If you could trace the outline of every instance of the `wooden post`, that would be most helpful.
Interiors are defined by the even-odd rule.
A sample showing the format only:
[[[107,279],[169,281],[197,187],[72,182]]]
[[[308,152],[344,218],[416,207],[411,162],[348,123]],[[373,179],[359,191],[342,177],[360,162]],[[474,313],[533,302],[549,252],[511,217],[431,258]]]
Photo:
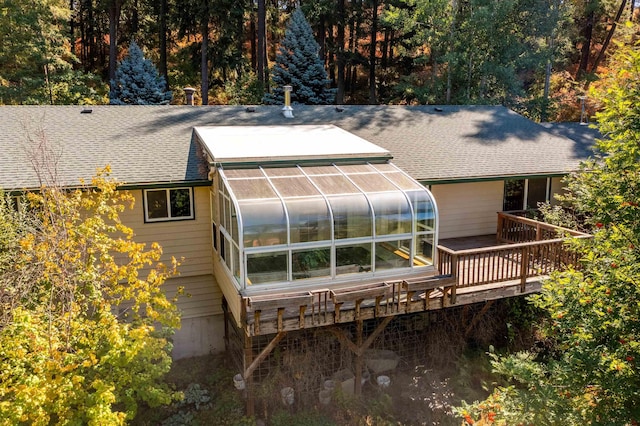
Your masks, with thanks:
[[[529,264],[529,251],[528,246],[522,247],[521,266],[521,292],[525,293],[526,289],[526,283],[528,274]]]
[[[362,393],[362,385],[361,378],[362,380],[363,358],[362,348],[363,338],[363,321],[359,319],[356,322],[357,333],[356,338],[356,344],[359,350],[356,354],[355,363],[354,393],[356,396],[360,396]]]
[[[249,374],[243,374],[245,381],[247,395],[246,406],[246,413],[249,418],[255,415],[255,400],[254,395],[253,372]],[[253,360],[252,343],[252,338],[246,333],[244,333],[244,362],[243,368],[246,372]]]

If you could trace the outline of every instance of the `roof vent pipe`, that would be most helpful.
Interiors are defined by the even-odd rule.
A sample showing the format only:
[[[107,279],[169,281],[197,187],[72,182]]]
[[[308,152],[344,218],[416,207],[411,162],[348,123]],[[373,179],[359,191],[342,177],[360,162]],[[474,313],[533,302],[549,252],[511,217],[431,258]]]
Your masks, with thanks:
[[[286,86],[283,86],[284,94],[284,106],[282,110],[283,115],[287,118],[294,118],[293,114],[293,110],[291,106],[291,96],[292,86],[288,85],[284,85]]]
[[[196,89],[189,87],[184,87],[183,90],[185,94],[186,100],[186,105],[194,106],[194,94],[196,90]]]

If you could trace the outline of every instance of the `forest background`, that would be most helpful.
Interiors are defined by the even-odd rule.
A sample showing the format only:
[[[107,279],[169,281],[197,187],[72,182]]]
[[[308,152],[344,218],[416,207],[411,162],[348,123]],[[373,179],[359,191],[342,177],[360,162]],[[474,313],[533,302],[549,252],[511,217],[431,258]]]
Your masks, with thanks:
[[[539,121],[580,120],[583,97],[597,74],[606,73],[607,54],[616,47],[612,39],[631,41],[638,28],[631,23],[638,13],[634,0],[268,0],[36,0],[32,1],[0,0],[0,104],[91,104],[108,103],[109,84],[130,43],[136,41],[166,79],[168,89],[173,90],[173,103],[184,103],[182,88],[189,86],[199,87],[198,102],[204,104],[258,104],[271,89],[269,69],[273,64],[291,12],[299,5],[310,23],[320,47],[320,55],[336,93],[336,104],[502,104]],[[586,101],[587,112],[593,107]]]

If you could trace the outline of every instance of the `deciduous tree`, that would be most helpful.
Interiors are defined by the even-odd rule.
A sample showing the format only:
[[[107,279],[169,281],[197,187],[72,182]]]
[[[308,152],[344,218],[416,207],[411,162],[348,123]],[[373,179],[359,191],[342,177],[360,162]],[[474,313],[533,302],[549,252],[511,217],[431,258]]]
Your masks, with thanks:
[[[550,344],[545,351],[525,353],[494,359],[493,366],[508,381],[495,391],[488,401],[466,408],[466,415],[487,417],[487,410],[492,410],[495,419],[507,424],[587,424],[632,425],[640,421],[640,306],[640,212],[638,196],[640,188],[640,54],[636,46],[621,47],[614,60],[615,70],[603,78],[593,93],[603,109],[595,115],[604,138],[597,143],[601,155],[583,164],[580,171],[568,179],[568,194],[565,198],[593,229],[594,239],[575,242],[575,248],[582,256],[581,268],[555,274],[544,284],[542,293],[533,299],[533,303],[547,312],[548,317],[540,329]]]
[[[175,305],[162,293],[162,284],[176,266],[157,264],[162,250],[156,243],[149,247],[133,241],[133,231],[120,222],[119,215],[132,200],[132,195],[116,189],[116,183],[107,178],[108,168],[81,189],[69,191],[49,186],[28,194],[17,207],[14,200],[3,196],[0,205],[0,415],[0,425],[102,424],[119,425],[133,418],[140,402],[155,406],[171,402],[175,394],[160,380],[171,365],[169,338],[171,330],[179,326],[179,319]]]

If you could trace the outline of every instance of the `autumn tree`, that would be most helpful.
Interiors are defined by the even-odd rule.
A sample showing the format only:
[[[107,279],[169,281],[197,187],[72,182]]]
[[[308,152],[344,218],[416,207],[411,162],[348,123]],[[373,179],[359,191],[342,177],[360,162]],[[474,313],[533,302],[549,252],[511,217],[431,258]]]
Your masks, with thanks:
[[[117,190],[106,169],[87,185],[73,191],[44,185],[39,191],[25,194],[20,201],[2,195],[0,211],[0,425],[30,424],[37,425],[68,424],[123,424],[134,417],[139,403],[155,406],[171,402],[175,394],[160,380],[170,367],[170,332],[180,325],[175,305],[163,293],[162,284],[177,266],[157,264],[162,251],[156,243],[148,247],[133,241],[133,231],[121,223],[119,215],[133,199],[127,192]]]
[[[596,144],[601,155],[584,163],[579,172],[567,179],[568,193],[565,200],[593,230],[593,239],[574,242],[574,248],[582,255],[581,268],[555,274],[544,284],[542,293],[531,300],[546,312],[549,316],[540,328],[547,345],[546,350],[493,358],[494,369],[507,380],[485,402],[464,408],[471,421],[481,416],[486,420],[490,409],[495,420],[504,424],[587,424],[632,425],[640,421],[640,307],[640,213],[638,195],[640,191],[640,52],[637,47],[628,45],[620,48],[613,61],[616,69],[603,78],[592,94],[602,108],[596,116],[600,132],[605,136]]]
[[[9,1],[0,1],[0,104],[79,104],[96,103],[103,100],[104,88],[94,76],[74,69],[77,59],[71,52],[63,29],[69,18],[68,2],[60,0],[38,0],[29,2]]]

